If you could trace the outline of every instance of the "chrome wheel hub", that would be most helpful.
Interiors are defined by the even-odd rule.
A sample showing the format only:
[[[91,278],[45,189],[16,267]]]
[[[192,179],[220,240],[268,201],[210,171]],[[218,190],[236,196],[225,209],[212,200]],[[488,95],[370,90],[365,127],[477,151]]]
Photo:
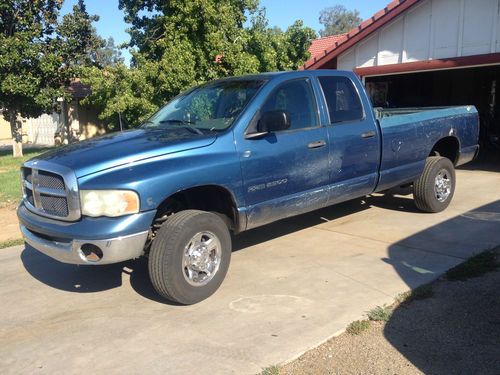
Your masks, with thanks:
[[[205,285],[212,280],[219,268],[221,259],[221,245],[219,240],[213,233],[204,231],[195,234],[188,243],[184,250],[183,259],[183,272],[185,280],[192,286],[201,286]]]
[[[446,201],[451,193],[452,181],[451,183],[450,173],[445,169],[441,169],[437,175],[436,174],[434,190],[436,198],[440,202]]]

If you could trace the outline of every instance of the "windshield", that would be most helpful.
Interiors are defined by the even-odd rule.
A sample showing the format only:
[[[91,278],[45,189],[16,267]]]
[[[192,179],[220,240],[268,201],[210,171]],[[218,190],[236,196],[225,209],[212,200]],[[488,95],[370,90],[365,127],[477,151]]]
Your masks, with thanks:
[[[143,124],[143,128],[164,128],[176,126],[182,126],[194,132],[202,134],[205,131],[221,131],[230,127],[241,112],[263,84],[264,80],[233,80],[219,81],[200,86],[177,97],[162,108],[148,120]]]

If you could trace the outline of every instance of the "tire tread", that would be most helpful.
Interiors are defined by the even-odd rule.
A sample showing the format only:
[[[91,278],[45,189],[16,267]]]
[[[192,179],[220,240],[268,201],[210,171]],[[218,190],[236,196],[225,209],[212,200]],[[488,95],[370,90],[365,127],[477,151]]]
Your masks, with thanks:
[[[453,196],[455,184],[455,177],[453,165],[450,160],[439,156],[434,156],[426,158],[425,166],[421,176],[414,183],[413,192],[416,207],[422,211],[433,213],[441,211],[447,207]],[[435,202],[433,197],[434,191],[435,166],[441,163],[447,163],[448,161],[451,165],[450,173],[453,175],[452,185],[453,184],[452,190],[446,204],[441,207],[436,207]]]
[[[148,266],[151,282],[158,293],[169,300],[183,304],[192,304],[185,296],[179,293],[178,289],[175,284],[173,276],[164,272],[173,266],[175,253],[179,250],[175,246],[175,239],[179,237],[189,223],[190,220],[203,214],[209,214],[214,216],[213,220],[219,220],[225,227],[225,224],[221,218],[215,215],[199,210],[185,210],[174,214],[162,225],[153,243],[149,256]]]

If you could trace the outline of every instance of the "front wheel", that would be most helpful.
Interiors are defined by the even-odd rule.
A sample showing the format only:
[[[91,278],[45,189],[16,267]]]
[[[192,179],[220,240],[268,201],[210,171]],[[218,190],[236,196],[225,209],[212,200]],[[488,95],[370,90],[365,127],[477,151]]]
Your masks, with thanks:
[[[148,266],[151,281],[156,291],[165,298],[171,301],[187,305],[199,302],[209,297],[218,289],[225,277],[229,266],[231,254],[231,237],[227,226],[217,214],[195,210],[186,210],[175,214],[166,221],[158,231],[151,247]]]
[[[443,157],[435,156],[427,158],[423,172],[419,179],[414,184],[414,189],[413,193],[416,206],[422,211],[434,213],[440,212],[447,208],[451,201],[454,194],[456,179],[454,165],[449,159]]]

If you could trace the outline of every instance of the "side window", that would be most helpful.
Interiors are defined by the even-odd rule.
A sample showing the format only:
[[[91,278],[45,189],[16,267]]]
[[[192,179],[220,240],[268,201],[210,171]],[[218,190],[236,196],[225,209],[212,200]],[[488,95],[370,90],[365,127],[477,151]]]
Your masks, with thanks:
[[[331,123],[335,123],[360,120],[363,118],[363,111],[361,102],[358,94],[351,80],[345,77],[337,76],[323,76],[318,78],[321,86],[327,103]]]
[[[276,89],[267,99],[262,108],[261,113],[280,110],[288,113],[291,125],[289,129],[299,129],[318,126],[318,120],[316,103],[310,82],[305,80],[294,80],[283,84]]]

